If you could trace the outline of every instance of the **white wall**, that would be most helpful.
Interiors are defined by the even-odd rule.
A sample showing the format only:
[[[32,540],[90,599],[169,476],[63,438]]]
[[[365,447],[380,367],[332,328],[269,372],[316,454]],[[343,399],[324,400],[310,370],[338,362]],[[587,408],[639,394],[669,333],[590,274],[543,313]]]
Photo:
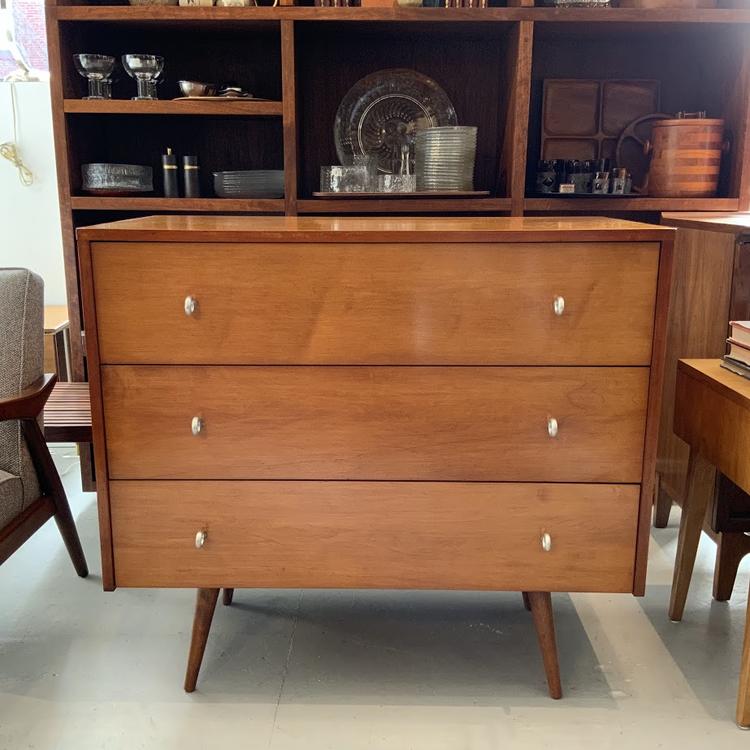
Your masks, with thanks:
[[[16,83],[18,134],[18,144],[24,161],[34,174],[34,185],[25,188],[19,180],[15,167],[7,160],[0,158],[0,266],[16,266],[27,267],[41,275],[45,282],[45,304],[66,304],[63,258],[51,116],[49,82]],[[0,143],[13,140],[13,132],[10,84],[0,82]]]

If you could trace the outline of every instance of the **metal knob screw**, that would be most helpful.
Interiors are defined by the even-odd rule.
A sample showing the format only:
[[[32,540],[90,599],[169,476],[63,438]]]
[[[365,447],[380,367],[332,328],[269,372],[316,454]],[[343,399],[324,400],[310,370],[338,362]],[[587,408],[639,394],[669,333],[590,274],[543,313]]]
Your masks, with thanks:
[[[197,309],[198,303],[197,299],[190,295],[185,298],[184,303],[184,310],[186,315],[189,316],[193,315]]]
[[[549,417],[547,423],[547,427],[548,433],[551,438],[555,438],[558,434],[558,421],[553,417]]]
[[[201,530],[196,533],[195,540],[195,547],[200,550],[204,545],[207,539],[207,533],[205,530]]]
[[[565,306],[565,301],[564,297],[558,295],[554,297],[553,302],[553,311],[556,316],[562,316],[564,312]]]
[[[191,430],[193,435],[195,436],[199,435],[204,425],[202,418],[198,416],[194,416],[191,421]]]
[[[544,551],[547,552],[551,551],[552,544],[551,535],[545,531],[541,536],[541,546]]]

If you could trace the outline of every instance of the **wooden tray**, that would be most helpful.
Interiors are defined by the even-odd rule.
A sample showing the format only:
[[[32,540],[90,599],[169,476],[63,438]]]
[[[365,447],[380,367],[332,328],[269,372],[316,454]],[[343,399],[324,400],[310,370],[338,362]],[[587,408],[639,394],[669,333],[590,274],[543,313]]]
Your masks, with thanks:
[[[421,197],[443,198],[458,197],[486,197],[490,195],[489,191],[417,191],[413,192],[395,192],[391,193],[377,192],[312,192],[313,197],[320,198],[350,199],[357,198],[381,198],[385,199],[392,198]]]
[[[545,79],[543,86],[541,149],[540,159],[572,159],[585,160],[606,158],[614,159],[617,140],[623,129],[635,119],[660,110],[660,82],[656,80],[598,79]],[[634,141],[623,150],[623,165],[633,174],[634,184],[642,184],[648,169],[648,159]]]

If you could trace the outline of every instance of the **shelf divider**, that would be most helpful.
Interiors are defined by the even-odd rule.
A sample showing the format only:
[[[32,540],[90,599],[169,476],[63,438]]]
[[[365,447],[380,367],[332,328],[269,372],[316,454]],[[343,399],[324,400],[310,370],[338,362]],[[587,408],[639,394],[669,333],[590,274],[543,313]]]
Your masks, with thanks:
[[[282,122],[285,181],[285,210],[288,215],[297,215],[297,200],[299,156],[299,133],[297,115],[296,75],[294,22],[289,20],[281,20],[281,57],[283,118]]]
[[[500,180],[505,179],[504,192],[512,197],[511,215],[522,216],[526,182],[526,170],[528,145],[529,111],[531,91],[533,37],[533,22],[523,21],[517,25],[510,52],[513,59],[513,69],[499,173]]]

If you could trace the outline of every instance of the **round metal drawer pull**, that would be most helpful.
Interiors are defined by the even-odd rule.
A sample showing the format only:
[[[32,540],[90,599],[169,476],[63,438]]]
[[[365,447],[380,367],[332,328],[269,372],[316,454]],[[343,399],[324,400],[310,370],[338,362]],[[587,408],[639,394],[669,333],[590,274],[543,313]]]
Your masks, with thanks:
[[[553,302],[553,311],[556,316],[562,316],[564,312],[565,306],[565,301],[564,297],[558,295],[554,297]]]
[[[549,533],[544,532],[541,537],[541,546],[544,551],[547,552],[551,551],[552,543],[551,537]]]
[[[196,533],[195,540],[195,547],[200,550],[204,545],[207,539],[207,533],[205,530],[201,530]]]
[[[195,436],[199,435],[202,430],[204,423],[201,417],[196,416],[191,419],[191,430],[193,435]]]
[[[194,314],[197,308],[198,303],[197,299],[190,295],[185,298],[184,303],[184,310],[186,315],[190,316]]]
[[[547,430],[550,437],[553,438],[557,437],[558,433],[558,421],[553,417],[549,417],[547,423]]]

